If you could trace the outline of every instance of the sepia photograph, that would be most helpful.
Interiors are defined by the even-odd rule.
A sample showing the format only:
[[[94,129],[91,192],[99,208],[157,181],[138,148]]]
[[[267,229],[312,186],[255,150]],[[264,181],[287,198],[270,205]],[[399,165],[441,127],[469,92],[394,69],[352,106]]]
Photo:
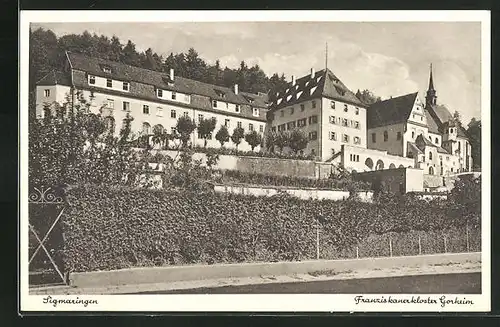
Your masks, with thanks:
[[[20,299],[22,311],[339,311],[488,311],[490,307],[490,151],[489,12],[256,12],[150,12],[146,15],[129,12],[65,12],[21,12],[20,173]]]

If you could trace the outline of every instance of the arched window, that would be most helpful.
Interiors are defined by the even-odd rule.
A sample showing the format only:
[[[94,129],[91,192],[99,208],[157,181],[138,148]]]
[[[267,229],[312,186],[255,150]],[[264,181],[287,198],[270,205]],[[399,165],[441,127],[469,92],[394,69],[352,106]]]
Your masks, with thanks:
[[[160,124],[158,124],[154,126],[152,131],[154,135],[155,134],[159,134],[163,133],[164,129],[164,127]]]
[[[378,160],[376,164],[375,170],[380,170],[384,169],[384,164],[382,160]]]
[[[385,143],[388,139],[388,132],[386,131],[384,131],[384,141]]]
[[[396,167],[392,162],[389,166],[389,169],[395,169]]]
[[[402,165],[403,164],[399,165],[398,169],[399,168],[406,168]]]
[[[144,135],[150,135],[151,133],[151,125],[149,123],[145,122],[144,122],[142,126],[142,131]]]
[[[429,175],[434,175],[434,169],[431,165],[431,167],[429,167]]]
[[[371,158],[367,158],[365,161],[365,165],[371,170],[373,167],[373,162]]]
[[[432,152],[429,152],[429,160],[432,160],[433,159]]]

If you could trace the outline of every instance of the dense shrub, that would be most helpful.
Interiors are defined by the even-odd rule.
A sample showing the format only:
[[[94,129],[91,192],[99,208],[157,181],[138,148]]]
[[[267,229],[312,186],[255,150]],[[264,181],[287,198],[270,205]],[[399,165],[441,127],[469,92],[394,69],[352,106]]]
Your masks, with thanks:
[[[395,237],[393,255],[406,254],[415,250],[414,236],[412,243],[399,244],[396,237],[418,230],[428,233],[435,233],[457,227],[463,227],[463,221],[447,214],[446,203],[437,202],[429,203],[416,200],[398,199],[393,202],[372,204],[349,201],[311,200],[307,201],[288,196],[258,197],[229,194],[217,194],[186,191],[135,189],[119,187],[87,186],[71,190],[68,195],[69,204],[63,219],[63,229],[65,240],[64,259],[67,267],[73,271],[89,271],[141,266],[196,263],[210,263],[312,259],[316,255],[316,217],[323,216],[325,221],[321,228],[321,250],[323,258],[353,257],[355,246],[364,242],[371,251],[361,255],[388,255],[387,240],[380,241],[380,237],[389,233]],[[411,201],[404,206],[399,201]]]

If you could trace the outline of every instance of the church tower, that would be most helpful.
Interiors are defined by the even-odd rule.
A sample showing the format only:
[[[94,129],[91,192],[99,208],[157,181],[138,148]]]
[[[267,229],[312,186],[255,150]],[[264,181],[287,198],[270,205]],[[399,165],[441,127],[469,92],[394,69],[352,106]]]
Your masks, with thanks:
[[[433,82],[432,67],[432,63],[430,66],[430,74],[429,85],[426,96],[426,107],[428,106],[432,106],[436,105],[437,96],[436,95],[436,91],[434,88]]]

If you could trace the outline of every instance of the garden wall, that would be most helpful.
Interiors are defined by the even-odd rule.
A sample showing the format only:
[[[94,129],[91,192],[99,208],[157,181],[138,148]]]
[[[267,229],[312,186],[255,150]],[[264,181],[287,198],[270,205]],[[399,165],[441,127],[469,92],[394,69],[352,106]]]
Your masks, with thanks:
[[[318,162],[307,160],[302,160],[260,157],[241,156],[229,155],[219,155],[219,163],[213,168],[224,170],[236,170],[249,173],[257,173],[269,175],[286,176],[313,178],[328,178],[332,169],[332,164]],[[205,164],[207,156],[203,153],[195,153],[192,159],[201,160]],[[168,155],[173,158],[179,153],[173,150],[161,150],[160,153]]]
[[[249,262],[262,261],[292,261],[316,258],[316,235],[317,219],[321,217],[321,256],[325,259],[353,257],[356,246],[362,246],[364,253],[371,256],[386,255],[388,241],[384,235],[391,235],[395,249],[401,244],[401,250],[393,251],[393,255],[400,253],[414,253],[417,230],[430,241],[425,244],[426,253],[442,252],[442,244],[434,235],[454,234],[454,247],[449,245],[447,251],[462,251],[467,246],[465,226],[471,229],[470,235],[480,230],[480,215],[468,216],[468,225],[463,221],[464,214],[456,209],[450,209],[448,203],[429,203],[419,202],[387,204],[323,200],[302,200],[288,196],[258,197],[225,193],[205,193],[168,190],[134,189],[118,187],[86,186],[70,190],[67,195],[68,203],[62,219],[62,231],[65,242],[62,257],[67,270],[77,272],[116,269],[142,266]],[[469,250],[477,252],[481,240],[469,241]]]

